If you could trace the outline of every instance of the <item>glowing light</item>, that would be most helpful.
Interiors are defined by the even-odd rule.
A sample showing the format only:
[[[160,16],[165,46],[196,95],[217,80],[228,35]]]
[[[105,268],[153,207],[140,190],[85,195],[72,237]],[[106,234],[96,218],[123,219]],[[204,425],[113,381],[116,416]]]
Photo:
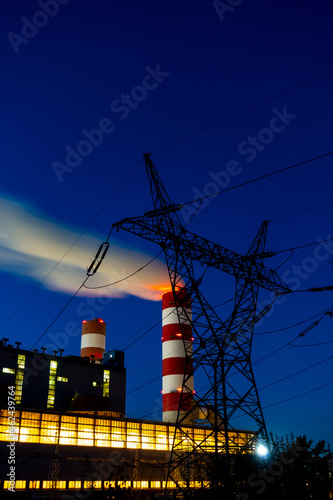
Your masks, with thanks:
[[[101,323],[103,323],[105,322],[101,319],[99,319],[100,324]]]
[[[182,387],[178,387],[177,390],[178,392],[182,392]]]
[[[168,284],[164,285],[154,285],[151,287],[155,290],[160,291],[171,291],[170,285]]]
[[[268,450],[266,446],[262,444],[259,444],[257,447],[256,451],[258,455],[263,456],[267,455],[268,454]]]
[[[177,333],[176,336],[182,336],[182,334],[181,333]]]
[[[83,320],[83,323],[86,323],[86,320]]]
[[[15,369],[11,368],[3,367],[2,370],[3,373],[11,374],[15,374]]]

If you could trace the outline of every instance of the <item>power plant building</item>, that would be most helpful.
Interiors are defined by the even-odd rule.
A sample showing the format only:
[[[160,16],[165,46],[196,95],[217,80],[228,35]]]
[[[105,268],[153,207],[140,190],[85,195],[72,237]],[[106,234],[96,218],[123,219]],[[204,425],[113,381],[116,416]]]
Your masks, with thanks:
[[[186,440],[183,433],[174,432],[184,369],[188,376],[187,391],[183,394],[181,411],[187,412],[193,400],[193,387],[192,366],[188,363],[184,354],[184,341],[191,347],[192,337],[191,325],[185,320],[180,330],[172,294],[168,293],[163,295],[163,339],[162,344],[163,370],[163,421],[159,422],[126,418],[125,413],[126,385],[126,372],[124,364],[124,351],[105,351],[106,326],[102,319],[98,318],[82,323],[81,356],[64,355],[60,350],[52,353],[27,351],[9,344],[7,339],[0,340],[0,448],[1,452],[0,471],[0,491],[2,495],[10,494],[10,482],[8,458],[12,447],[15,451],[15,491],[19,499],[29,493],[55,498],[95,498],[93,494],[100,494],[100,498],[112,498],[107,492],[121,488],[161,494],[166,486],[172,490],[176,486],[171,480],[166,484],[168,463],[173,445],[177,443],[184,452],[189,451],[195,442],[205,442],[206,451],[215,451],[215,442],[209,423],[203,421],[201,425],[190,423],[186,427]],[[205,475],[189,469],[186,473],[187,484],[197,489],[208,485]],[[252,438],[253,432],[241,431],[235,439],[241,447]],[[15,399],[15,413],[8,402],[9,388]],[[186,315],[191,316],[190,298],[186,304]],[[221,432],[218,439],[222,445],[224,438]],[[181,470],[179,480],[183,481]]]

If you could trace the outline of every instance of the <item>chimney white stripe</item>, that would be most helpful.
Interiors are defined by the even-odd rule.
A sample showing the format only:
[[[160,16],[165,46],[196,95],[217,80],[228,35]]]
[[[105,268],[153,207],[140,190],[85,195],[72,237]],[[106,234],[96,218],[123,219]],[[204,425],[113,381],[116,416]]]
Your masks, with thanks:
[[[88,334],[83,334],[81,338],[81,349],[88,347],[96,347],[100,348],[105,349],[105,336],[100,334],[96,334],[86,333]]]

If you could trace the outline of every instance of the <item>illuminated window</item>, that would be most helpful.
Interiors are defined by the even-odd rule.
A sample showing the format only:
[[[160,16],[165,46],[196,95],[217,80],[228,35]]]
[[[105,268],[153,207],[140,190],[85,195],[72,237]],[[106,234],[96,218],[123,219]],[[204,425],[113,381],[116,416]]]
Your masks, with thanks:
[[[106,420],[98,419],[96,419],[95,425],[95,444],[96,446],[100,446],[109,447],[110,445],[111,432],[110,431],[110,421]]]
[[[39,489],[40,487],[40,481],[29,481],[29,489]]]
[[[151,481],[151,488],[161,488],[161,481]]]
[[[42,488],[45,489],[51,489],[53,484],[53,482],[49,480],[46,481],[46,480],[42,482]]]
[[[40,413],[33,413],[23,411],[21,416],[20,435],[19,442],[30,442],[39,443],[39,437],[40,417]]]
[[[115,488],[116,484],[115,481],[104,481],[104,488]]]
[[[174,437],[175,433],[175,427],[171,426],[169,428],[169,449],[171,450],[173,446]]]
[[[18,357],[17,362],[17,366],[15,382],[15,396],[16,404],[20,404],[22,399],[22,392],[24,375],[25,363],[25,355],[23,355],[19,354]]]
[[[55,487],[58,489],[65,489],[66,487],[66,481],[56,481],[56,483]]]
[[[93,387],[99,387],[99,384],[95,381],[92,382]]]
[[[132,422],[128,422],[127,425],[127,448],[140,448],[140,423]]]
[[[68,488],[71,489],[80,489],[81,487],[81,481],[69,481],[68,484]]]
[[[78,437],[77,444],[81,446],[93,446],[94,444],[94,420],[93,418],[89,418],[79,417],[78,420]]]
[[[66,377],[57,376],[57,381],[60,382],[68,382],[68,378]]]
[[[64,415],[61,417],[60,436],[59,444],[68,445],[77,445],[77,417],[67,416]]]
[[[133,483],[135,488],[140,488],[144,489],[145,488],[149,488],[149,482],[147,481],[134,481]]]
[[[101,489],[102,487],[102,481],[84,481],[84,483],[83,488],[88,489],[92,488],[95,489]]]
[[[109,389],[110,375],[110,371],[108,370],[104,370],[103,377],[103,397],[109,397]]]
[[[26,481],[22,480],[16,480],[15,483],[15,489],[25,489],[26,487]],[[4,489],[9,489],[12,485],[11,486],[11,481],[4,481],[3,485]]]
[[[15,420],[11,411],[5,410],[0,410],[0,441],[18,441],[19,425],[19,420],[20,412],[16,410],[15,413]]]
[[[117,448],[124,447],[125,445],[126,434],[125,433],[125,422],[119,421],[112,421],[111,424],[112,425],[111,432],[111,447],[115,447]]]
[[[8,368],[4,367],[3,369],[2,367],[2,372],[4,373],[11,374],[15,374],[15,369],[11,368]]]
[[[59,436],[59,415],[49,414],[42,414],[41,429],[40,443],[51,444],[57,444]]]
[[[167,450],[168,448],[168,442],[167,427],[165,426],[160,425],[156,425],[156,449],[159,450]]]
[[[156,449],[155,436],[155,425],[151,424],[147,424],[143,423],[142,426],[142,448],[145,449]]]
[[[164,489],[167,485],[167,488],[176,488],[176,483],[175,483],[172,481],[167,481],[167,484],[164,480],[162,483]]]
[[[15,489],[26,489],[26,481],[24,480],[16,480],[15,483]]]
[[[54,408],[55,398],[56,377],[57,367],[57,361],[50,360],[49,385],[47,403],[47,408]]]

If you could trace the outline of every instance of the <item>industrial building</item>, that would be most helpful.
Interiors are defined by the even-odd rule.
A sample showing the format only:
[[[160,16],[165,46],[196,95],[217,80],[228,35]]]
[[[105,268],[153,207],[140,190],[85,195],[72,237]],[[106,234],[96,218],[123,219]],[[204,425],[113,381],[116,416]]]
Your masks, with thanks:
[[[120,490],[140,490],[141,494],[162,493],[166,486],[172,490],[177,485],[172,481],[166,482],[168,463],[172,446],[176,443],[184,453],[193,449],[193,444],[203,442],[207,451],[215,451],[215,440],[208,421],[188,422],[179,433],[175,425],[178,409],[185,414],[192,403],[194,395],[191,367],[185,358],[184,341],[191,345],[192,339],[191,325],[187,324],[180,335],[172,292],[163,295],[163,349],[163,422],[157,422],[125,418],[126,372],[124,365],[124,353],[120,351],[105,351],[106,324],[99,318],[82,323],[81,356],[64,355],[61,350],[48,354],[43,347],[40,352],[22,350],[18,342],[14,348],[6,339],[0,340],[0,389],[1,405],[0,422],[1,476],[0,491],[5,492],[11,489],[10,465],[8,459],[12,449],[15,456],[15,492],[24,498],[33,493],[35,498],[49,496],[53,498],[110,498]],[[187,471],[179,471],[179,480],[194,488],[201,488],[208,485],[207,473],[189,464]],[[234,436],[235,443],[242,447],[253,437],[253,432],[241,431]],[[190,381],[186,394],[180,399],[183,371],[188,373]],[[15,407],[8,404],[8,391],[12,391]],[[223,448],[224,437],[221,431],[218,437],[219,447]]]

